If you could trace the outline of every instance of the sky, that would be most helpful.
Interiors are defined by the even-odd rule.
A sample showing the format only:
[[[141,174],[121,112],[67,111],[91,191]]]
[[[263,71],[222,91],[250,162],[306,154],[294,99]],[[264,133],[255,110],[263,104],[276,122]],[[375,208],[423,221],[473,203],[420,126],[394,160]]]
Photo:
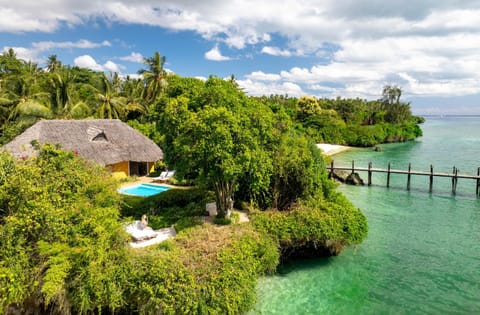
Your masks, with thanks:
[[[186,77],[207,78],[211,75],[225,78],[234,75],[240,86],[250,95],[286,94],[299,97],[305,95],[330,98],[343,97],[369,99],[379,99],[384,85],[399,85],[403,91],[402,100],[410,102],[413,114],[480,114],[480,0],[427,0],[405,1],[377,0],[176,0],[28,0],[14,1],[0,0],[0,49],[13,48],[19,58],[36,62],[43,67],[49,55],[54,55],[65,64],[125,75],[134,75],[144,67],[143,60],[157,52],[166,57],[165,69]]]

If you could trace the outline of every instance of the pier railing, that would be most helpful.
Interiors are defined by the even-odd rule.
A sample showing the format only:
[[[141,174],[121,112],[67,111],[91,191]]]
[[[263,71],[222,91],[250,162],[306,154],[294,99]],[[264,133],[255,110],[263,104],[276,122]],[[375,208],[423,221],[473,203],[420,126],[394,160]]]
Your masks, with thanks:
[[[372,173],[386,173],[387,181],[386,186],[390,188],[390,180],[391,174],[402,174],[407,176],[407,190],[410,190],[412,175],[425,176],[429,176],[429,192],[432,192],[433,188],[433,181],[434,177],[444,177],[451,178],[452,184],[452,194],[456,194],[458,179],[470,179],[475,181],[476,189],[476,196],[480,198],[480,166],[477,170],[477,175],[464,174],[460,174],[458,169],[454,166],[452,172],[453,173],[435,173],[431,164],[429,171],[419,171],[413,170],[410,162],[407,170],[391,169],[391,163],[388,163],[387,169],[379,168],[375,168],[372,166],[372,162],[369,162],[368,167],[356,167],[353,160],[351,166],[335,166],[332,159],[331,165],[326,167],[329,172],[330,179],[333,175],[334,170],[338,170],[351,171],[351,173],[360,172],[367,172],[368,176],[367,182],[368,186],[372,185]]]

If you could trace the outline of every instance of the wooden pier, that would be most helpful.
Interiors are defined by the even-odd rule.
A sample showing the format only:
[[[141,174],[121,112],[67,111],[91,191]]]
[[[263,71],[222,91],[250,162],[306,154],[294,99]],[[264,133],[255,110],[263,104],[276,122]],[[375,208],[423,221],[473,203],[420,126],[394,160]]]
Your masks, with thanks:
[[[431,164],[429,171],[417,171],[413,170],[410,162],[407,170],[399,170],[391,168],[391,163],[388,163],[387,169],[377,168],[373,168],[371,161],[367,167],[356,167],[353,160],[351,166],[335,166],[332,159],[331,165],[326,167],[329,172],[329,177],[331,178],[334,170],[338,170],[351,171],[352,173],[359,172],[367,172],[368,176],[367,182],[369,186],[372,185],[372,173],[386,173],[387,181],[386,186],[390,188],[390,180],[391,174],[402,174],[407,176],[407,190],[410,190],[411,180],[412,175],[421,176],[429,176],[429,192],[432,192],[433,188],[433,181],[434,177],[444,177],[451,178],[452,184],[452,194],[456,194],[458,179],[470,179],[475,181],[476,189],[476,196],[480,198],[480,166],[477,170],[477,175],[464,174],[460,174],[457,168],[454,166],[451,173],[435,173]]]

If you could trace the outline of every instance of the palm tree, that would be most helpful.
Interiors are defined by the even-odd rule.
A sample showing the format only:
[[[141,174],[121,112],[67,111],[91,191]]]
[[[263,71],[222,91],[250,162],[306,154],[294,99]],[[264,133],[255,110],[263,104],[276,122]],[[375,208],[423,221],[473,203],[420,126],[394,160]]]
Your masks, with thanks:
[[[118,91],[116,91],[115,87],[112,81],[108,79],[106,75],[103,75],[102,77],[97,95],[97,99],[99,103],[96,111],[96,115],[101,119],[108,118],[110,119],[115,118],[120,119],[125,117],[126,110],[125,108],[126,102],[126,98],[120,95]]]
[[[47,64],[47,68],[48,72],[52,73],[57,71],[57,70],[61,69],[63,65],[62,64],[57,58],[57,55],[53,54],[48,57]]]
[[[132,113],[132,115],[129,115],[128,118],[133,115],[133,118],[137,118],[139,116],[144,116],[147,112],[147,108],[145,105],[146,103],[142,96],[144,87],[143,83],[141,79],[131,79],[128,75],[122,83],[121,89],[122,93],[126,100],[125,108],[128,114]]]
[[[41,72],[37,65],[32,62],[26,62],[17,58],[12,48],[0,55],[0,106],[1,116],[0,120],[2,124],[19,118],[24,119],[27,117],[48,117],[48,113],[43,110],[48,100],[47,93],[42,92],[38,82]]]
[[[148,103],[151,104],[157,99],[163,89],[166,85],[166,72],[163,67],[166,61],[166,57],[162,56],[157,52],[155,52],[153,57],[145,58],[144,62],[148,67],[148,69],[142,69],[137,73],[142,74],[145,82],[145,89],[146,93],[145,98]]]
[[[68,107],[71,103],[72,98],[71,95],[72,90],[75,80],[75,76],[69,67],[55,72],[51,74],[49,82],[50,86],[50,91],[52,107],[53,111],[58,115],[62,115],[68,112]]]
[[[399,86],[395,85],[385,85],[382,91],[382,101],[385,103],[390,105],[399,103],[402,92],[401,88]]]
[[[15,105],[10,114],[10,120],[13,120],[17,118],[30,120],[40,118],[52,118],[52,113],[48,98],[48,93],[42,90],[38,82],[41,72],[36,63],[29,62],[24,62],[19,74],[11,75],[7,77],[8,86],[9,88],[5,94],[6,98],[12,100]]]

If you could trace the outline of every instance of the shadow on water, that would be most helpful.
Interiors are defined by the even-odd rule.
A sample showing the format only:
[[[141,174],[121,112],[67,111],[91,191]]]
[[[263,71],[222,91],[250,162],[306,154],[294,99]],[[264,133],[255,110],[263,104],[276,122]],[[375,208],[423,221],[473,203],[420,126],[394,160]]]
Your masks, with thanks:
[[[407,197],[414,196],[417,194],[425,195],[431,197],[436,197],[446,199],[465,199],[480,200],[480,198],[475,198],[475,192],[463,191],[457,191],[454,195],[448,188],[438,189],[430,192],[427,186],[421,187],[415,187],[409,190],[408,190],[403,186],[393,186],[387,187],[383,184],[373,184],[370,186],[360,186],[361,189],[365,189],[376,190],[376,192],[381,193],[383,189],[385,193],[386,192],[399,192],[404,193]]]
[[[317,258],[311,258],[293,259],[283,263],[278,267],[277,272],[277,276],[286,276],[293,272],[303,271],[307,271],[324,267],[326,267],[332,264],[334,260],[334,257],[321,257]]]

